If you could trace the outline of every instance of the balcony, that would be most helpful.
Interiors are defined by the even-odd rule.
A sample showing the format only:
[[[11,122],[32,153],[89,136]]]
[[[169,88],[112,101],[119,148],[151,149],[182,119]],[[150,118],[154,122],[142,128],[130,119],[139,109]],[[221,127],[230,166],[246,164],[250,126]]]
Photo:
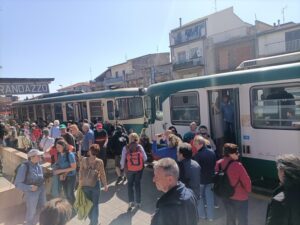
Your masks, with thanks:
[[[133,72],[134,73],[126,73],[126,79],[127,81],[141,79],[139,78],[143,78],[141,75]]]
[[[118,85],[123,84],[125,82],[124,77],[115,77],[113,78],[105,78],[104,80],[104,84],[105,86]]]
[[[200,57],[198,58],[190,59],[190,60],[183,62],[178,62],[173,64],[173,69],[174,71],[179,70],[188,69],[196,67],[202,67],[204,66],[203,59],[204,58]]]

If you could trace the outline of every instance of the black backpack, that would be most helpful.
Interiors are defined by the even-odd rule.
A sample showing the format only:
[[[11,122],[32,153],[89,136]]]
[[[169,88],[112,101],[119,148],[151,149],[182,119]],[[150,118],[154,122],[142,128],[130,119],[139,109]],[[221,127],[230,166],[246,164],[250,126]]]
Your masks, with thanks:
[[[221,167],[221,162],[219,165],[219,171],[215,173],[213,181],[213,192],[219,197],[225,198],[229,198],[234,195],[235,187],[231,186],[228,176],[226,172],[230,165],[230,164],[234,162],[234,160],[231,160],[227,165],[223,171]]]

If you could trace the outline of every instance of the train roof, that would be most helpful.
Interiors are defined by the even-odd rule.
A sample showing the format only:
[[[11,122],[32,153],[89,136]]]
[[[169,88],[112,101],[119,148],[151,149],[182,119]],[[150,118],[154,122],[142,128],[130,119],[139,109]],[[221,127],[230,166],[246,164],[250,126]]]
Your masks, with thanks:
[[[212,75],[208,75],[197,77],[184,79],[165,82],[152,85],[147,89],[147,95],[154,96],[160,96],[164,99],[172,94],[183,90],[201,88],[222,86],[223,85],[241,84],[254,83],[260,81],[273,81],[285,79],[293,79],[300,78],[300,63],[292,63],[278,66],[274,66],[255,69],[247,70],[236,71]]]
[[[142,96],[145,94],[145,90],[144,90],[140,88],[124,88],[122,89],[110,90],[91,92],[84,93],[74,94],[59,96],[42,98],[40,99],[26,100],[15,102],[11,105],[15,106],[20,105],[43,104],[59,102],[81,101],[85,100],[89,100],[105,98],[125,97],[130,96]]]

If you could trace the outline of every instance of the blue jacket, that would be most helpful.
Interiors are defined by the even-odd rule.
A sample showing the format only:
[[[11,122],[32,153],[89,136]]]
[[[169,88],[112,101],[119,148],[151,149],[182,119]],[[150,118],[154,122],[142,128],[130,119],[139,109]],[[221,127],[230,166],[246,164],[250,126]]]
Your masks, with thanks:
[[[168,147],[162,147],[158,149],[157,146],[157,141],[153,141],[152,148],[152,153],[156,156],[157,156],[161,158],[166,158],[168,157],[174,159],[176,162],[177,160],[177,147],[173,147],[171,148],[167,146]]]
[[[180,174],[179,180],[185,184],[186,186],[187,187],[193,190],[197,199],[200,199],[200,178],[201,168],[199,164],[195,161],[191,159],[185,159],[177,163],[179,164]]]
[[[44,181],[43,170],[40,164],[39,163],[35,164],[34,164],[30,161],[24,163],[28,163],[28,167],[23,163],[18,169],[15,181],[15,187],[24,192],[31,192],[31,185],[35,185],[39,187],[39,189],[44,187]],[[27,173],[27,178],[26,176]]]
[[[151,220],[151,225],[197,225],[198,219],[197,200],[192,190],[188,188],[186,188],[184,184],[178,181],[178,184],[163,195],[157,202],[156,207],[156,211]]]
[[[199,149],[197,153],[194,157],[195,161],[197,161],[201,168],[200,184],[204,184],[202,185],[213,183],[213,178],[215,170],[216,158],[215,153],[211,150],[210,150],[206,147],[201,147],[203,148]]]

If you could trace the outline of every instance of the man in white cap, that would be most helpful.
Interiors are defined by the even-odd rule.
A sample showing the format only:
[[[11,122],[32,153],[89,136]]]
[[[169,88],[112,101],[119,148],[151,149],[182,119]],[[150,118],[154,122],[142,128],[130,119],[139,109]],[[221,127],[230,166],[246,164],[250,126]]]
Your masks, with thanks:
[[[25,197],[26,201],[26,225],[33,225],[37,224],[38,220],[39,214],[40,209],[42,209],[46,202],[45,182],[44,181],[43,169],[39,163],[41,159],[42,152],[37,149],[33,149],[28,152],[27,156],[29,160],[21,164],[17,171],[15,182],[15,186],[19,189],[24,192]]]

